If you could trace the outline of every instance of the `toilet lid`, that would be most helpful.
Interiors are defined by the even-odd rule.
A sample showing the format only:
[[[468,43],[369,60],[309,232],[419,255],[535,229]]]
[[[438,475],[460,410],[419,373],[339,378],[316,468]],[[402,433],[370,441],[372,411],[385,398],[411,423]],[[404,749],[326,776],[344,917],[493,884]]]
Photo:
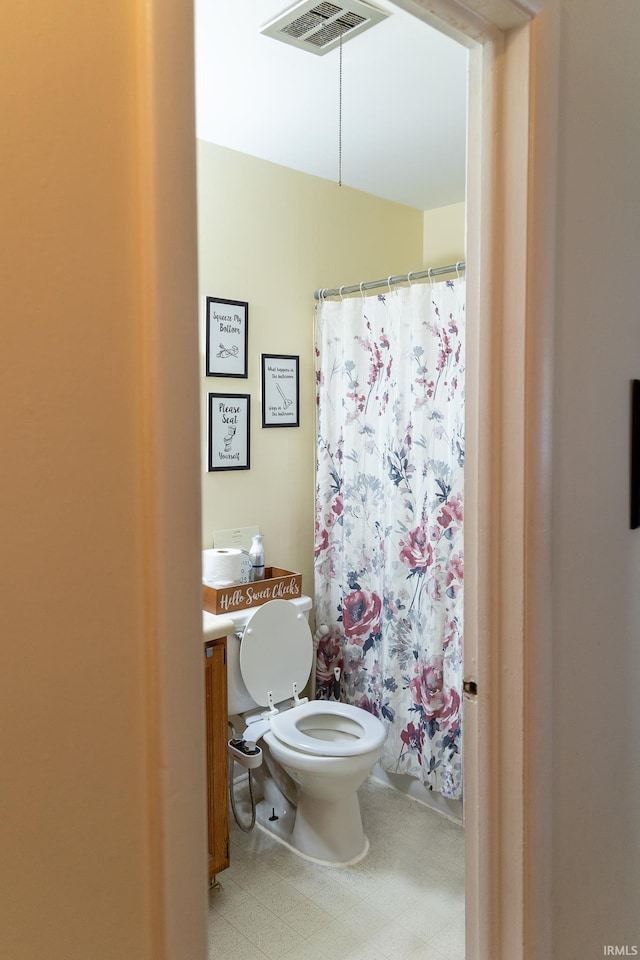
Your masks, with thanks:
[[[378,718],[359,707],[339,702],[316,700],[280,713],[271,719],[271,733],[282,743],[291,748],[310,755],[335,757],[360,755],[380,748],[386,739],[387,733],[385,726]],[[332,734],[327,736],[327,730]]]
[[[244,683],[252,699],[260,706],[268,705],[268,695],[271,690],[274,704],[292,697],[292,686],[295,681],[300,695],[310,675],[313,652],[313,642],[306,615],[288,600],[273,600],[257,608],[246,624],[240,647],[240,669]]]

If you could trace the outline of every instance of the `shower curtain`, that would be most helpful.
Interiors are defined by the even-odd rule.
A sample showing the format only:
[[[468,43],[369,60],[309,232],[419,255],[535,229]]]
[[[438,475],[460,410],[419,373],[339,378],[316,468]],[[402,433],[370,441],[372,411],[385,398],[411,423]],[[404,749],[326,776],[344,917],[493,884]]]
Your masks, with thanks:
[[[317,646],[317,697],[343,699],[380,717],[389,730],[380,763],[388,772],[409,774],[448,798],[462,798],[461,715],[463,613],[464,322],[465,279],[410,285],[380,295],[320,302],[316,309],[315,341],[318,418],[316,500],[315,585],[316,622],[329,628]]]

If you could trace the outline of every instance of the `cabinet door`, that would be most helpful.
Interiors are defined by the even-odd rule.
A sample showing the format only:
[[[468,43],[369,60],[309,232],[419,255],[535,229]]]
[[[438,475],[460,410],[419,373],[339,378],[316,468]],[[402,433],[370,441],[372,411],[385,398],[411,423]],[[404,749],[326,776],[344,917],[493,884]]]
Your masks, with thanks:
[[[205,645],[205,687],[206,699],[208,820],[209,878],[229,866],[228,772],[228,754],[227,745],[228,737],[226,659],[226,638],[220,638]]]

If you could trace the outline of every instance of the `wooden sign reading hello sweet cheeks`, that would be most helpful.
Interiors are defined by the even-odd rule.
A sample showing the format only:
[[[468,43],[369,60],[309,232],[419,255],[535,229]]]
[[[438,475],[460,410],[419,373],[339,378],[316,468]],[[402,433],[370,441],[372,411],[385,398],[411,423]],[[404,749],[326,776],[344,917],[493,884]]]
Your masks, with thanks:
[[[203,609],[214,614],[228,614],[251,607],[266,604],[269,600],[280,599],[290,600],[302,595],[302,578],[300,574],[275,567],[266,567],[264,580],[255,582],[238,584],[222,588],[214,588],[203,585]]]

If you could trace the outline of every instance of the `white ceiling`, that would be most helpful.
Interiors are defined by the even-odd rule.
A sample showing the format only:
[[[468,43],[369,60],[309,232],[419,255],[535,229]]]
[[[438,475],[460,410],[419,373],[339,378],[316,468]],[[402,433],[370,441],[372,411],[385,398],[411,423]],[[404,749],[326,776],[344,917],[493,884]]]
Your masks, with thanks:
[[[377,0],[376,5],[393,12],[387,19],[343,44],[343,96],[342,183],[366,192],[423,210],[464,201],[465,185],[467,50],[387,0]],[[201,139],[330,180],[338,180],[339,50],[318,56],[260,34],[261,27],[292,5],[279,0],[195,0],[196,32],[196,132]]]

